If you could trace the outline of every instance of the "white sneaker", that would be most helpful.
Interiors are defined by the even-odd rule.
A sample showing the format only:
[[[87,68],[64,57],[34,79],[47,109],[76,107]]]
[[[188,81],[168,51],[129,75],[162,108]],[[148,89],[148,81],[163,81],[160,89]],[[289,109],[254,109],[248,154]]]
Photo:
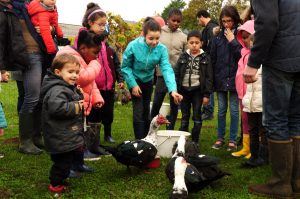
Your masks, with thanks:
[[[88,150],[87,149],[84,153],[84,160],[87,161],[96,161],[101,159],[100,155],[99,155],[92,153]]]

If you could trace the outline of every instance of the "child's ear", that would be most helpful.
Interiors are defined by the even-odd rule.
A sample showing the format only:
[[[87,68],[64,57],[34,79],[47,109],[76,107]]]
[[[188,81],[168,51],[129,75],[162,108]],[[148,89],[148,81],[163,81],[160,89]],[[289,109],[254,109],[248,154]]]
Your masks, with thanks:
[[[90,27],[94,24],[93,23],[91,20],[88,20],[88,23]]]
[[[60,72],[62,72],[58,69],[54,69],[54,73],[55,75],[60,76]]]
[[[203,44],[203,42],[204,41],[200,40],[200,45],[201,43],[200,48],[202,48]]]
[[[80,45],[80,46],[78,50],[83,54],[86,52],[87,48],[88,47],[84,44]]]

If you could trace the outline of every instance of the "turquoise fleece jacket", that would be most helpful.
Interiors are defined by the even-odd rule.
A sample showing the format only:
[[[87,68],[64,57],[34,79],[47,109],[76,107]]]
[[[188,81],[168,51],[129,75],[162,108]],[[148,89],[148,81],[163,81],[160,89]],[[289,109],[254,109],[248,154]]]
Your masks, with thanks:
[[[123,60],[121,68],[124,78],[127,84],[129,89],[130,89],[138,85],[136,81],[137,80],[145,83],[150,81],[153,79],[155,67],[159,65],[164,79],[169,92],[177,91],[177,89],[174,72],[172,67],[169,62],[168,53],[166,46],[160,43],[154,48],[150,48],[145,41],[145,37],[139,37],[128,44],[128,45],[123,55]]]

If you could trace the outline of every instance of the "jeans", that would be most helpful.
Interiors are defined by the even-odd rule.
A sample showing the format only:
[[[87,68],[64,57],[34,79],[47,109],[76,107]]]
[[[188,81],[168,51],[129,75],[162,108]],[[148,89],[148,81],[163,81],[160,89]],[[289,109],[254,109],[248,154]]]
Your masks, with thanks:
[[[39,53],[29,53],[28,56],[30,64],[30,65],[29,69],[23,72],[23,76],[24,96],[24,100],[21,108],[20,113],[29,113],[34,112],[38,104],[39,100],[41,87],[42,77],[42,68],[43,56]]]
[[[142,93],[141,97],[137,97],[133,95],[132,95],[133,115],[133,123],[135,138],[137,139],[141,139],[145,137],[148,133],[150,124],[150,105],[152,90],[152,81],[150,81],[146,83],[144,83],[137,81],[138,84],[142,92]]]
[[[230,117],[230,130],[229,141],[235,143],[236,141],[237,134],[238,130],[239,116],[239,103],[237,93],[236,91],[219,91],[218,93],[217,91],[218,103],[218,139],[223,140],[224,140],[225,135],[226,119],[226,115],[228,107],[228,101],[229,99]]]
[[[23,81],[16,80],[18,92],[18,96],[17,107],[17,112],[19,113],[23,104],[24,100],[24,96],[25,92],[24,90]]]
[[[203,106],[203,111],[204,113],[208,113],[213,115],[214,111],[214,102],[215,104],[214,99],[214,94],[213,92],[210,96],[209,103],[207,106]]]
[[[276,140],[288,140],[292,137],[296,136],[300,136],[300,72],[296,72],[292,73],[281,71],[277,69],[270,67],[266,66],[262,68],[262,80],[263,102],[263,124],[267,131],[267,135],[269,139]]]

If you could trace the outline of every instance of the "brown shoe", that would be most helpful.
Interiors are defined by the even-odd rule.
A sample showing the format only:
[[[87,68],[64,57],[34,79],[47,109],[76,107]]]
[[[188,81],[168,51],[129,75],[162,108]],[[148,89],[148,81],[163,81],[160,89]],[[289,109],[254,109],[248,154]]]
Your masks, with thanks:
[[[293,138],[293,166],[292,181],[292,185],[295,199],[296,198],[300,198],[300,137],[298,136]]]
[[[293,194],[293,198],[295,199],[300,198],[300,192],[294,192]]]
[[[285,194],[282,190],[274,189],[274,186],[270,184],[260,184],[258,185],[250,185],[248,188],[249,193],[254,194],[260,196],[272,198],[281,199],[292,199],[293,197],[292,190],[288,191]],[[287,189],[289,189],[288,186]]]

